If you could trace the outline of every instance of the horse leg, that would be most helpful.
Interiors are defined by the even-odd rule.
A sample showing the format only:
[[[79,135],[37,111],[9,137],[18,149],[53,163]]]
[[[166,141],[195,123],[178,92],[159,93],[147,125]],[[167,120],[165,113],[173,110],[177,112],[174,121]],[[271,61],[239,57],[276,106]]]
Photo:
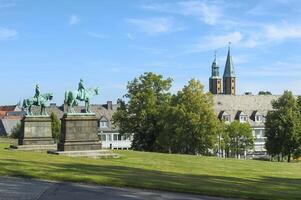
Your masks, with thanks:
[[[28,115],[32,115],[31,106],[29,104],[28,111]]]

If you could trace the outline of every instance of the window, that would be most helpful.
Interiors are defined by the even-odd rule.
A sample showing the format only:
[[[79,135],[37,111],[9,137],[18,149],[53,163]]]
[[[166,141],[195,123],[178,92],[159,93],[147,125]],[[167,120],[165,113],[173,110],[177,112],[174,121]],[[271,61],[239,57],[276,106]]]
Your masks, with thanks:
[[[224,115],[222,118],[222,120],[226,122],[230,122],[230,115]]]
[[[122,140],[127,140],[127,135],[125,133],[122,137]]]
[[[102,134],[101,137],[101,141],[106,141],[106,134]]]
[[[262,122],[263,121],[263,117],[260,115],[256,115],[255,117],[255,121],[258,122]]]
[[[243,123],[247,121],[247,116],[245,115],[241,115],[239,118],[240,122]]]
[[[118,134],[118,141],[121,141],[121,136],[122,135]]]
[[[112,141],[112,134],[108,134],[108,141]]]
[[[255,129],[254,134],[255,132],[254,137],[257,138],[261,138],[261,130],[259,129]]]
[[[118,134],[114,134],[113,136],[113,140],[116,141],[118,140]]]
[[[262,133],[261,136],[264,137],[265,137],[265,131],[266,130],[262,129]]]
[[[108,122],[106,121],[101,121],[100,123],[100,127],[103,128],[108,128]]]

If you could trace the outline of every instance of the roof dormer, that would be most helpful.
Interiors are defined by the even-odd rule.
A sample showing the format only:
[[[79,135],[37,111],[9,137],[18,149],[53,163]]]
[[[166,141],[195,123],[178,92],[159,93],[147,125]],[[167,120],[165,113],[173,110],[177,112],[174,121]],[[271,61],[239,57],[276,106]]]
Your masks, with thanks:
[[[257,111],[254,111],[252,115],[252,119],[256,122],[259,123],[265,122],[265,118],[264,115]]]
[[[221,111],[220,116],[219,115],[220,120],[225,121],[223,122],[230,123],[231,122],[231,118],[230,114],[225,111]]]
[[[240,123],[246,123],[248,121],[248,117],[247,114],[246,114],[242,111],[238,111],[236,119],[237,118],[238,119]]]

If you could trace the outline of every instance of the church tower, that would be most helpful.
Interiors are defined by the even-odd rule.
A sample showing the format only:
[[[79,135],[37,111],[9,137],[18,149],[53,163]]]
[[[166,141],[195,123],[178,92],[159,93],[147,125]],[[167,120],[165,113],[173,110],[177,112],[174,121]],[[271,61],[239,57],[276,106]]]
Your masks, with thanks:
[[[212,74],[210,78],[209,79],[209,91],[213,94],[221,94],[222,92],[222,81],[219,75],[219,68],[216,58],[216,54],[215,52],[214,62],[213,60],[212,67]]]
[[[236,95],[236,78],[233,63],[231,54],[230,49],[230,42],[229,44],[228,53],[225,67],[223,77],[223,94],[234,95]]]

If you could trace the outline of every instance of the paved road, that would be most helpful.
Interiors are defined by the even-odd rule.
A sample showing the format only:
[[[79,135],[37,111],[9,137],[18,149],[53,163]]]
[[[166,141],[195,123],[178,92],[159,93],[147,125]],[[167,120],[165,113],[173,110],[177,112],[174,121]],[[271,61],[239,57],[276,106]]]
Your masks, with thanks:
[[[102,200],[135,200],[139,199],[146,200],[216,200],[230,200],[228,199],[194,195],[179,193],[157,191],[138,189],[127,188],[109,187],[96,185],[92,185],[61,182],[51,182],[20,178],[8,177],[0,177],[0,200],[95,200],[93,199]]]

